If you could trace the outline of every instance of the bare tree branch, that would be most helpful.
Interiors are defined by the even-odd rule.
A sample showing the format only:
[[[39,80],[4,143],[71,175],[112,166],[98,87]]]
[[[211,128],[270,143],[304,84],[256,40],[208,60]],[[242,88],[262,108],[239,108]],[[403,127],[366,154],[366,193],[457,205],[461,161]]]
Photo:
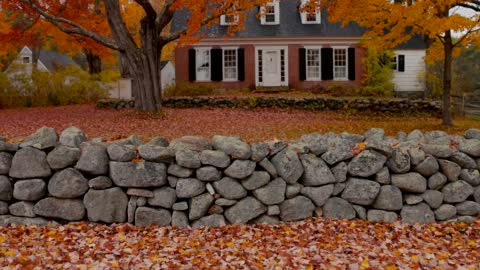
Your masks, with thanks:
[[[141,6],[144,10],[146,12],[146,16],[150,18],[156,18],[157,14],[157,13],[151,4],[149,0],[135,0],[135,2]]]

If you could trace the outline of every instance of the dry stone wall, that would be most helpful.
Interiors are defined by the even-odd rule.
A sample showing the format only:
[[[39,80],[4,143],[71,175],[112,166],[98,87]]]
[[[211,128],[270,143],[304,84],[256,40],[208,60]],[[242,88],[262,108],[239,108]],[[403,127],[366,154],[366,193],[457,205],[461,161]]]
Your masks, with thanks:
[[[84,220],[106,224],[127,222],[137,225],[218,226],[226,224],[267,223],[302,220],[311,217],[365,219],[375,222],[394,222],[398,220],[409,223],[421,223],[451,221],[471,221],[480,214],[480,130],[470,129],[462,136],[450,136],[443,131],[400,133],[395,137],[386,137],[382,129],[371,129],[362,135],[345,133],[309,134],[294,142],[275,141],[249,144],[236,137],[215,136],[210,140],[198,137],[188,136],[170,142],[159,136],[145,143],[135,135],[117,142],[106,143],[99,139],[89,140],[79,128],[71,127],[58,134],[51,128],[43,127],[22,143],[9,143],[0,136],[0,223],[38,224],[74,222]]]

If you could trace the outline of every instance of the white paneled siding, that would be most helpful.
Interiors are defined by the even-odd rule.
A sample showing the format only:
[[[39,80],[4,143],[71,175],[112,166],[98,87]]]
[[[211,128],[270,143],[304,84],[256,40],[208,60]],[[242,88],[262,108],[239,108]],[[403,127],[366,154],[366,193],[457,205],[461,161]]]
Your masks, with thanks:
[[[425,91],[425,65],[424,58],[426,54],[426,50],[396,50],[395,54],[397,61],[397,68],[394,72],[393,82],[395,86],[395,91],[402,92],[421,91]],[[404,55],[404,71],[399,71],[399,65],[398,61],[400,55]]]

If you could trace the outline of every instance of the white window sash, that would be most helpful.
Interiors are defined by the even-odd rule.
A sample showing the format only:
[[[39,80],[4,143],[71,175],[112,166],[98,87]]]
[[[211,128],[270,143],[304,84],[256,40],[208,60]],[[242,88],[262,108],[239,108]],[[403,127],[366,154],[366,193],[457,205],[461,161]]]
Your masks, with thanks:
[[[316,13],[310,14],[315,16],[315,20],[310,21],[308,20],[309,16],[309,13],[305,11],[302,12],[302,10],[300,13],[302,24],[320,24],[321,22],[321,14],[320,10],[317,9],[315,12]],[[308,3],[309,0],[302,0],[301,7]]]
[[[334,80],[345,81],[343,80],[348,80],[348,48],[344,47],[333,47],[334,52],[333,57],[333,70]],[[344,50],[345,54],[345,65],[336,65],[336,50]],[[337,68],[340,69],[344,70],[344,72],[345,76],[339,77],[341,76],[337,76]]]
[[[211,48],[196,48],[196,80],[199,81],[211,81]],[[201,63],[204,63],[205,52],[208,52],[208,62],[206,62],[208,65],[208,69],[204,68],[201,67]],[[207,70],[206,78],[199,75],[202,75],[201,70]]]
[[[263,5],[260,9],[260,13],[262,14],[261,19],[261,24],[264,25],[276,25],[280,24],[280,4],[278,0],[274,0],[273,2],[270,2],[265,5],[268,6],[273,6],[274,8],[274,22],[267,22],[266,19],[267,14],[266,13],[266,7],[264,6]]]
[[[309,81],[317,81],[321,80],[321,48],[319,47],[305,47],[306,51],[305,55],[306,59],[305,58],[305,63],[306,71],[305,69],[306,75],[306,80]],[[309,65],[309,60],[308,55],[309,57],[309,51],[311,51],[312,50],[316,50],[318,54],[318,66]],[[310,76],[309,68],[318,68],[318,71],[317,76]]]
[[[227,15],[221,15],[220,18],[220,25],[224,26],[233,25],[237,25],[239,20],[239,16],[235,14],[231,14]],[[233,22],[227,21],[226,18],[228,16],[233,16],[234,19]]]
[[[222,60],[223,68],[223,81],[238,81],[238,49],[236,48],[222,48],[222,54],[223,62]],[[225,52],[227,51],[234,51],[235,59],[235,64],[236,65],[227,67],[226,65],[225,56],[226,55]],[[226,78],[227,70],[228,69],[234,69],[235,71],[235,78]]]

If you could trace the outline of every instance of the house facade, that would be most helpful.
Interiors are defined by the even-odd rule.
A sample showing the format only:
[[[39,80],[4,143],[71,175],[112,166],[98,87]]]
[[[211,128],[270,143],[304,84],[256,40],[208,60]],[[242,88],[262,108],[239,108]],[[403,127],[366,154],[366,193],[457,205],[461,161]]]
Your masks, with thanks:
[[[267,5],[250,11],[247,16],[245,29],[237,33],[232,37],[225,38],[229,24],[237,23],[234,16],[222,17],[219,23],[204,30],[201,41],[190,46],[176,49],[175,54],[177,83],[186,82],[204,83],[209,82],[221,82],[225,89],[239,88],[286,87],[297,89],[313,89],[339,83],[345,84],[360,85],[364,74],[362,60],[366,53],[359,43],[365,30],[353,23],[343,27],[338,23],[329,22],[325,10],[312,13],[301,12],[301,5],[306,0],[273,0]],[[419,39],[410,41],[396,51],[394,76],[395,90],[399,92],[417,92],[424,91],[424,83],[421,77],[425,68],[423,60],[426,48],[425,43]],[[189,16],[187,12],[177,12],[172,25],[172,31],[181,30]]]

